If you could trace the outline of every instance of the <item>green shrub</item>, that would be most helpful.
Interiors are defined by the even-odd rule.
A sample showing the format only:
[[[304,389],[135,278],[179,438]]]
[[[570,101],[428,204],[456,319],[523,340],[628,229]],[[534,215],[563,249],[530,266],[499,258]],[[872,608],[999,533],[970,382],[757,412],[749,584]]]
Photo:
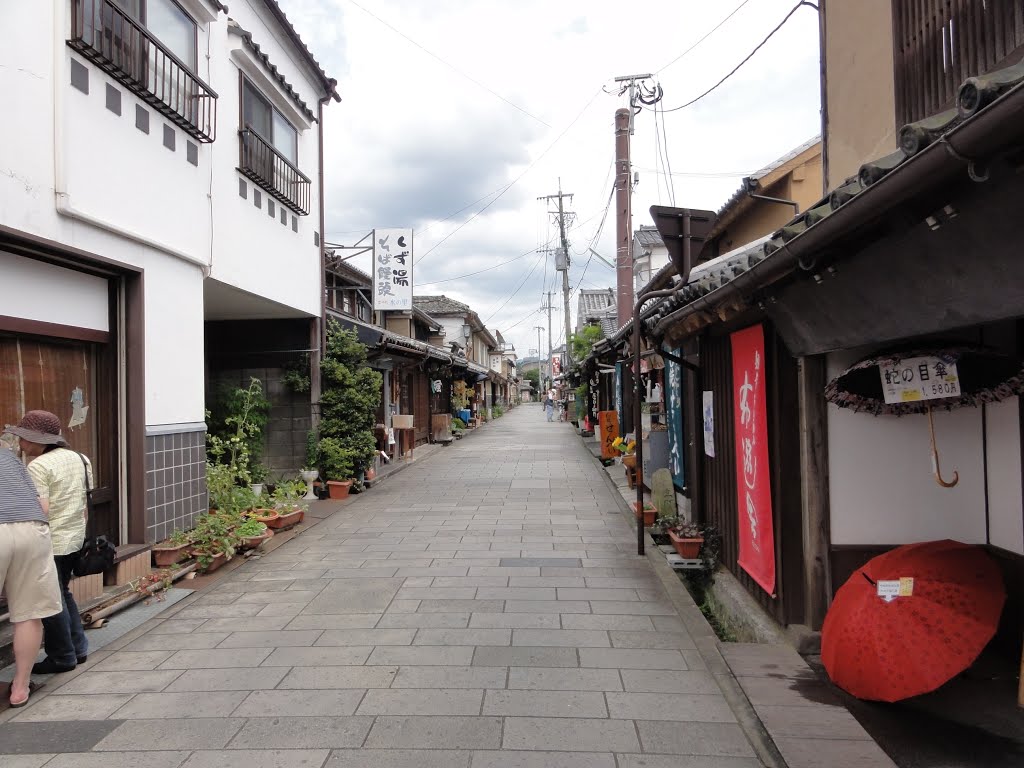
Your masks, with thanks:
[[[466,429],[466,425],[461,419],[457,417],[453,417],[451,423],[451,429],[454,431],[460,431]]]
[[[504,415],[505,411],[503,407],[499,405],[495,405],[492,409],[492,417],[496,419]]]

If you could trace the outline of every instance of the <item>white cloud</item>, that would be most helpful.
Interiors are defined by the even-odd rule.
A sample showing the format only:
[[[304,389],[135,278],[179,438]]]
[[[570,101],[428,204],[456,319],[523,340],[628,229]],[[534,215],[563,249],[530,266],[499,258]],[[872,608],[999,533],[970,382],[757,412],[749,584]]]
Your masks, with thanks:
[[[328,240],[351,243],[376,226],[414,226],[419,255],[436,246],[417,269],[418,293],[444,293],[470,304],[486,319],[526,279],[525,285],[487,324],[500,330],[524,354],[537,345],[534,325],[546,323],[546,313],[536,313],[546,288],[561,293],[561,279],[534,253],[477,276],[439,284],[425,283],[463,275],[512,259],[549,241],[555,232],[537,197],[563,189],[576,195],[571,203],[581,225],[569,234],[574,251],[584,252],[596,230],[609,193],[608,173],[614,155],[613,113],[626,99],[600,92],[618,75],[655,72],[684,51],[739,4],[673,0],[638,0],[626,6],[606,0],[516,0],[360,0],[358,4],[415,41],[415,45],[348,0],[282,0],[283,7],[328,73],[338,79],[343,101],[326,109]],[[736,190],[740,178],[721,173],[751,173],[819,132],[818,39],[817,14],[803,7],[737,74],[694,107],[665,115],[668,159],[674,175],[676,205],[716,209]],[[686,102],[714,84],[750,52],[793,6],[792,0],[753,0],[688,56],[657,73],[667,109]],[[669,203],[655,140],[654,113],[644,110],[636,119],[632,158],[641,180],[634,194],[634,227],[651,223],[646,211],[652,203]],[[586,266],[584,288],[614,285],[614,271],[585,256],[574,256],[569,282],[575,288]],[[494,194],[443,222],[451,214],[523,175],[488,209],[466,223]],[[614,259],[614,209],[596,248]],[[561,332],[561,305],[553,313],[554,336]]]

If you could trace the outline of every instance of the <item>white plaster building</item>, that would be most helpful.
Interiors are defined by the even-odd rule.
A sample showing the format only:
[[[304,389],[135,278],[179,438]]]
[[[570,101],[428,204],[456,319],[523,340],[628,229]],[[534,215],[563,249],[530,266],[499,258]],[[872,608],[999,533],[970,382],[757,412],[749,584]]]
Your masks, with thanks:
[[[45,408],[61,416],[74,447],[93,456],[97,470],[98,523],[123,546],[161,539],[206,509],[204,425],[207,373],[218,368],[269,366],[268,360],[231,358],[275,349],[316,347],[321,309],[321,117],[336,89],[274,0],[234,0],[229,9],[217,0],[50,0],[0,4],[0,89],[9,108],[0,128],[4,151],[0,166],[0,281],[5,299],[0,315],[0,422],[14,422],[26,409]],[[259,321],[274,321],[277,338],[265,338]]]

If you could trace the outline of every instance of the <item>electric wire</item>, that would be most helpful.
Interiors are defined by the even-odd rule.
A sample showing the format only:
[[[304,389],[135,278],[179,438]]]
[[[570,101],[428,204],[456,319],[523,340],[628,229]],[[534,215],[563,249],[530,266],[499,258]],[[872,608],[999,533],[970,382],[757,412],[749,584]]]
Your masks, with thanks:
[[[485,324],[506,306],[508,303],[522,288],[536,269],[540,262],[546,254],[541,252],[540,257],[535,261],[533,266],[516,289],[508,296],[502,304],[489,315],[483,322]]]
[[[669,189],[670,203],[675,208],[676,202],[674,180],[671,168],[671,164],[670,155],[668,150],[667,131],[664,116],[664,107],[663,102],[659,102],[661,107],[661,118],[660,122],[662,135],[663,160],[664,160],[666,176],[666,185]],[[657,118],[658,114],[658,108],[656,104],[655,113],[655,124],[657,129],[658,122]]]
[[[505,97],[433,52],[363,6],[353,0],[349,0],[350,4],[356,7],[412,44],[430,56],[451,69],[458,74],[525,115],[548,128],[552,127],[551,125]]]
[[[687,55],[696,48],[728,21],[751,0],[744,0],[738,6],[715,26],[694,43],[675,58],[655,71],[655,74],[659,74],[663,71],[677,62]]]
[[[695,104],[713,92],[730,78],[760,50],[788,21],[801,7],[807,6],[817,10],[818,6],[806,0],[802,0],[792,8],[778,25],[742,60],[727,74],[716,83],[698,96],[683,104],[669,109],[662,108],[662,114],[679,111]],[[644,108],[654,108],[648,106]]]
[[[421,285],[435,285],[462,279],[496,269],[519,260],[529,255],[537,252],[540,248],[533,248],[513,258],[495,265],[473,272],[453,277],[445,278],[440,280],[428,281],[417,284]]]
[[[416,260],[418,265],[433,251],[459,231],[482,214],[536,166],[575,125],[589,109],[603,90],[598,89],[572,121],[519,175],[503,188],[497,196],[435,244]]]

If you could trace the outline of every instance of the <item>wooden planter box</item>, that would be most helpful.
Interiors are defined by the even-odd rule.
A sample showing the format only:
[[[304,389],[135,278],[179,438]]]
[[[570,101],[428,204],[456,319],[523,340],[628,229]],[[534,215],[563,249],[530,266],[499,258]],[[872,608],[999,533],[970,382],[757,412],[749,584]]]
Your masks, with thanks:
[[[701,548],[704,541],[703,537],[693,538],[683,538],[678,535],[675,530],[670,529],[668,533],[674,547],[679,556],[685,559],[695,559],[699,557]]]

